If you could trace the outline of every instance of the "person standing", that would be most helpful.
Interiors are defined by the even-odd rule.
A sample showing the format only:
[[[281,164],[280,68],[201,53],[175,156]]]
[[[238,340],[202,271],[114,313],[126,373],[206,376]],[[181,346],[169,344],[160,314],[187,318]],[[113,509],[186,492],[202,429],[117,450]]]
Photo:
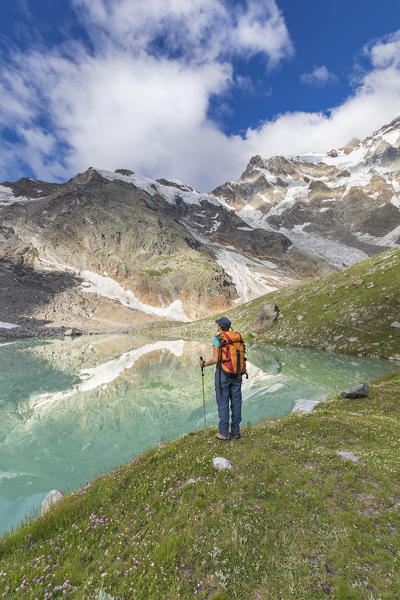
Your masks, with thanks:
[[[242,376],[246,371],[245,347],[239,332],[230,331],[231,321],[226,317],[221,317],[215,321],[218,327],[218,332],[213,341],[213,358],[207,361],[200,360],[200,367],[206,367],[216,364],[215,381],[216,400],[218,408],[219,422],[219,431],[216,436],[219,441],[229,441],[229,421],[231,412],[231,435],[236,439],[240,439],[240,423],[242,419],[242,394],[241,390]]]

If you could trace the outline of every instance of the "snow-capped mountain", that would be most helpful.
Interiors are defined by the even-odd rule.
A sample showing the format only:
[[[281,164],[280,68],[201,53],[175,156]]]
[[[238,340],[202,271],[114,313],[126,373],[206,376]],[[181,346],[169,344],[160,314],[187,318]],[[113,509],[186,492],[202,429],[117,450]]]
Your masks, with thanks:
[[[187,321],[228,307],[291,283],[294,279],[315,273],[319,264],[292,250],[290,240],[281,233],[249,228],[241,218],[212,195],[200,194],[178,182],[146,179],[126,170],[111,172],[91,169],[64,184],[52,184],[26,179],[13,183],[5,182],[0,188],[0,252],[1,322],[7,324],[9,336],[22,333],[9,325],[61,327],[65,325],[82,329],[106,330],[163,318]]]
[[[354,139],[345,147],[322,154],[313,154],[291,157],[276,156],[266,160],[257,155],[251,159],[246,169],[237,182],[229,182],[213,191],[214,195],[218,196],[251,226],[284,233],[293,243],[295,247],[322,258],[339,268],[353,263],[399,243],[400,235],[400,117],[362,141]]]
[[[28,329],[66,326],[89,330],[108,330],[159,319],[191,320],[216,312],[302,279],[341,268],[398,243],[400,238],[400,117],[362,141],[353,140],[345,147],[325,154],[269,158],[253,157],[238,181],[226,183],[209,194],[201,194],[179,181],[146,178],[124,168],[113,172],[90,168],[64,184],[54,184],[25,178],[14,183],[5,181],[0,187],[0,278],[1,300],[0,322],[8,326],[9,335],[16,335],[15,323]]]

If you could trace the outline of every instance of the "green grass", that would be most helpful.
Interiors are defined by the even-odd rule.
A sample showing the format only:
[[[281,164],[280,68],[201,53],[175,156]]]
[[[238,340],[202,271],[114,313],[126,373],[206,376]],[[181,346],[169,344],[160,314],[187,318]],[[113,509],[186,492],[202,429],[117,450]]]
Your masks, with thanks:
[[[172,268],[170,267],[165,267],[165,268],[158,270],[141,270],[140,273],[142,275],[146,275],[152,277],[159,277],[165,274],[172,272]]]
[[[215,431],[193,433],[155,449],[101,477],[61,501],[44,517],[35,519],[0,541],[0,598],[47,598],[43,591],[53,592],[51,598],[96,599],[100,589],[117,598],[144,600],[158,599],[299,599],[398,599],[400,595],[400,492],[399,479],[400,423],[399,398],[400,374],[375,381],[369,399],[351,400],[331,399],[306,415],[290,415],[280,420],[244,427],[242,439],[225,444],[215,441]],[[215,472],[211,458],[222,455],[232,461],[233,472]],[[359,465],[339,457],[337,451],[352,451],[360,460]]]
[[[327,276],[311,279],[294,286],[273,292],[225,312],[230,318],[234,327],[250,339],[251,324],[263,303],[277,304],[281,311],[281,316],[268,331],[257,337],[258,341],[313,348],[342,353],[380,358],[394,358],[400,360],[400,330],[390,325],[400,319],[400,248],[395,248],[354,265],[347,269],[335,272]],[[152,329],[152,335],[176,338],[209,340],[215,332],[215,316],[194,323],[164,327],[158,324]]]

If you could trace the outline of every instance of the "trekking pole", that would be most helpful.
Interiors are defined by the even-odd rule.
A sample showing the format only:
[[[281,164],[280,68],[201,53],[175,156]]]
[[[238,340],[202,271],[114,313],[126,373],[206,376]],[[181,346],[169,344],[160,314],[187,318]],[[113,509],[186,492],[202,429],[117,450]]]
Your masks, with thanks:
[[[203,402],[204,422],[204,434],[206,438],[206,419],[205,400],[204,381],[204,367],[202,366],[201,365],[202,383],[202,392]],[[201,360],[203,364],[204,360],[202,356],[200,356],[200,360]]]

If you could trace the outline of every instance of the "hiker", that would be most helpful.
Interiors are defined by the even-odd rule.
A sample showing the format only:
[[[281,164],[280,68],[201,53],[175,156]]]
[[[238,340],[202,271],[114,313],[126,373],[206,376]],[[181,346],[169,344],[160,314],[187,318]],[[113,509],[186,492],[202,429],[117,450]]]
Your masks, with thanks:
[[[215,383],[216,397],[219,419],[219,431],[216,437],[221,441],[229,441],[229,418],[231,409],[231,435],[236,439],[240,439],[240,429],[242,402],[242,395],[241,390],[242,376],[246,371],[245,347],[239,332],[229,331],[231,327],[231,321],[226,317],[221,317],[215,321],[218,327],[218,332],[213,341],[213,359],[206,361],[200,359],[200,367],[206,367],[216,364]]]

